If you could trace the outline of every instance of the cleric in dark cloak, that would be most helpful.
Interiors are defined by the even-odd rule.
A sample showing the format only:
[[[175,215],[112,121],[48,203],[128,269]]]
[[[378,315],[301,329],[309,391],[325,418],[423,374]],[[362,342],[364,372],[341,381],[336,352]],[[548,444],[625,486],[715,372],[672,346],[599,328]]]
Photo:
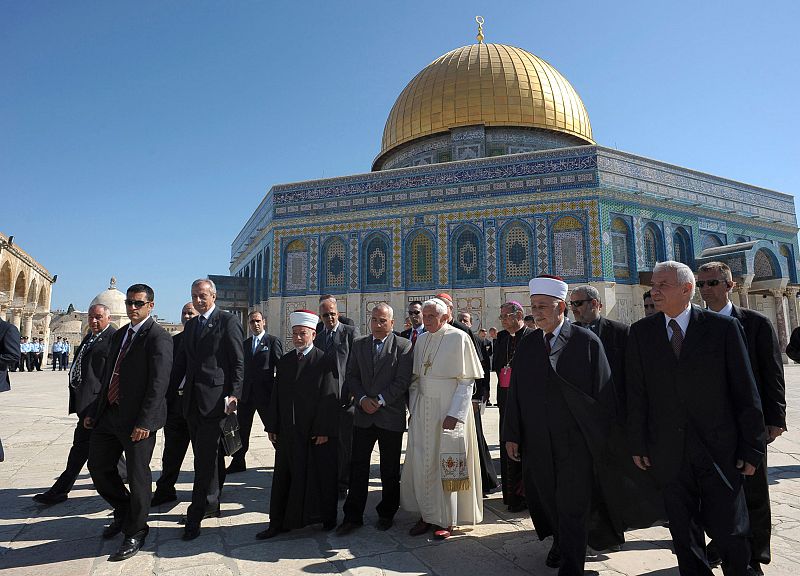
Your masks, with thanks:
[[[256,535],[260,539],[271,538],[282,532],[320,522],[326,530],[334,528],[336,524],[338,494],[337,489],[337,475],[338,387],[333,377],[332,368],[323,351],[313,346],[318,316],[308,310],[291,313],[292,338],[295,349],[285,354],[277,364],[277,376],[269,406],[269,414],[266,429],[276,448],[275,462],[270,500],[270,527]]]
[[[652,519],[637,520],[606,506],[606,502],[620,502],[620,494],[613,494],[620,479],[609,460],[606,443],[615,417],[615,395],[609,365],[598,337],[589,330],[570,324],[565,318],[567,284],[555,277],[538,277],[530,281],[531,305],[538,329],[520,342],[513,364],[502,438],[510,458],[522,460],[534,486],[525,486],[531,515],[540,540],[553,534],[554,542],[546,561],[549,567],[561,566],[561,574],[582,574],[587,544],[599,551],[622,543],[624,528],[652,524]]]

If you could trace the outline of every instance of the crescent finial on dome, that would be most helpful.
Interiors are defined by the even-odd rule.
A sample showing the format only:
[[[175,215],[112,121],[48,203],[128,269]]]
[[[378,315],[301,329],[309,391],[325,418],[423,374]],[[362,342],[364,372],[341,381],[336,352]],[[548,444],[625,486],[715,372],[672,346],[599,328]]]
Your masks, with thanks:
[[[482,16],[479,15],[475,17],[475,21],[478,25],[478,33],[476,37],[479,44],[482,44],[484,39],[483,29],[484,19]]]
[[[110,283],[109,290],[116,289],[116,278],[112,276],[110,280]]]

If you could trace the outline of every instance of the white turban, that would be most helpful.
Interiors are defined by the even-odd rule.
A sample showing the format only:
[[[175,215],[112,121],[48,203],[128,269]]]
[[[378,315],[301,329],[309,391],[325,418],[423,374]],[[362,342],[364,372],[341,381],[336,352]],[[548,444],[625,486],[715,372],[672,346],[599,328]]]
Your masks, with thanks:
[[[538,277],[530,280],[529,285],[530,295],[548,295],[565,301],[568,291],[568,286],[565,282],[554,278]]]
[[[316,330],[319,321],[319,317],[311,311],[304,310],[301,310],[290,313],[290,323],[292,327],[297,326],[304,326]]]

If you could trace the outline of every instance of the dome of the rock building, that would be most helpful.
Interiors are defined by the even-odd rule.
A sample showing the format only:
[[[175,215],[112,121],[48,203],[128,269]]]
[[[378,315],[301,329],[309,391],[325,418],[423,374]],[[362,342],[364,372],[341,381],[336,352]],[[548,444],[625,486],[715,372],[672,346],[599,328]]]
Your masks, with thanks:
[[[374,171],[387,167],[386,160],[396,149],[407,143],[450,131],[454,128],[469,126],[529,128],[568,136],[564,143],[569,145],[594,144],[589,118],[583,103],[573,87],[553,66],[527,51],[509,45],[480,43],[457,48],[438,58],[416,75],[400,94],[391,110],[384,128],[381,151],[373,165]]]
[[[116,286],[116,279],[112,277],[111,282],[108,288],[97,295],[90,303],[90,307],[96,304],[100,304],[105,305],[109,310],[113,321],[119,318],[126,318],[125,298],[125,294],[118,290]]]

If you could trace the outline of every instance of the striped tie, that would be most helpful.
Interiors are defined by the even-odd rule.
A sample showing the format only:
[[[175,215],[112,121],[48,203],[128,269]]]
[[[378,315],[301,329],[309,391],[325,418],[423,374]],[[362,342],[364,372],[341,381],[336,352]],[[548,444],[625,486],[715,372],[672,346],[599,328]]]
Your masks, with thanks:
[[[675,319],[671,319],[669,322],[669,325],[672,330],[672,336],[670,340],[671,345],[676,358],[679,358],[680,356],[681,349],[684,338],[683,333],[679,325]]]
[[[126,339],[121,349],[116,361],[109,386],[108,395],[107,395],[109,404],[117,404],[119,400],[120,394],[119,386],[120,380],[120,374],[119,374],[121,363],[125,356],[135,335],[134,329],[130,328],[129,327]]]

